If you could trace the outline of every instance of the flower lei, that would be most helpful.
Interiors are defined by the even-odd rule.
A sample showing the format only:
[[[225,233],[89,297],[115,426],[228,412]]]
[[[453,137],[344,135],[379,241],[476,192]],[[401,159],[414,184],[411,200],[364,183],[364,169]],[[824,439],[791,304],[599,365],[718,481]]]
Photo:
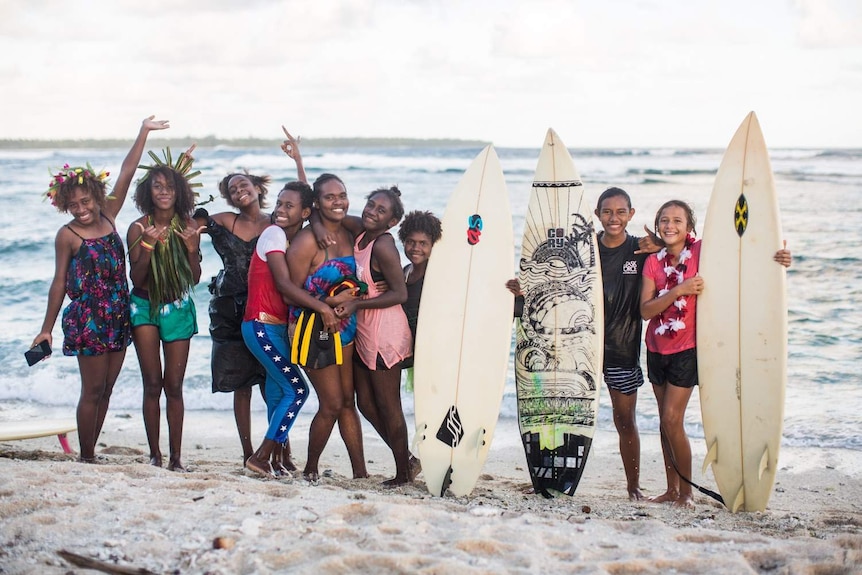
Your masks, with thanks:
[[[102,183],[107,187],[109,172],[103,170],[97,173],[87,162],[86,166],[71,167],[67,162],[60,171],[53,175],[48,189],[44,194],[46,198],[50,199],[52,205],[56,207],[56,197],[60,187],[65,182],[77,179],[77,185],[83,185],[85,179],[93,178]]]
[[[679,256],[679,263],[675,266],[670,265],[670,258],[667,258],[667,248],[662,248],[656,255],[658,261],[668,260],[664,268],[667,277],[667,281],[664,288],[660,289],[658,293],[659,297],[669,292],[674,287],[684,282],[684,274],[687,268],[685,264],[692,256],[691,247],[695,240],[693,234],[688,234],[685,240],[684,247]],[[682,330],[686,328],[684,320],[686,314],[687,296],[680,296],[664,311],[658,315],[659,324],[655,331],[657,335],[673,338]]]

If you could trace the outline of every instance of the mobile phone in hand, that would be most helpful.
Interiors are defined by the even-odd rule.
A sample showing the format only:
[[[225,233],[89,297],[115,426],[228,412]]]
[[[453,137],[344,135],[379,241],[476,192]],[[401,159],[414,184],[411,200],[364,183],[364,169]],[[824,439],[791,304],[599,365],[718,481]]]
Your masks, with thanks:
[[[52,351],[50,346],[47,341],[43,340],[36,346],[25,352],[25,357],[29,366],[33,366],[38,362],[51,355]]]

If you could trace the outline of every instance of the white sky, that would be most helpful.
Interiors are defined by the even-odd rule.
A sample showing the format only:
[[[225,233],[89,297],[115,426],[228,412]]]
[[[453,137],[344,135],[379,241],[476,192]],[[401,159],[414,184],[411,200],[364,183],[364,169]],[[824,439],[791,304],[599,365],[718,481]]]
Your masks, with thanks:
[[[172,136],[280,137],[280,124],[307,137],[449,137],[488,140],[499,146],[539,147],[547,127],[553,127],[571,147],[658,146],[725,146],[747,112],[756,111],[770,147],[809,146],[862,147],[862,0],[95,0],[0,0],[0,102],[4,111],[0,138],[46,138],[133,137],[142,118],[151,113],[172,122]]]

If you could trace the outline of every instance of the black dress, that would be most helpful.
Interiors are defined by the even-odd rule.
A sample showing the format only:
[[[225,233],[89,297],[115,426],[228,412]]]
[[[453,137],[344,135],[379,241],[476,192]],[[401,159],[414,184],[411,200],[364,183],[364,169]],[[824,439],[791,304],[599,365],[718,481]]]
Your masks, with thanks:
[[[241,328],[248,292],[248,269],[258,238],[246,241],[238,237],[230,230],[214,221],[207,213],[207,228],[214,248],[221,258],[224,267],[208,286],[212,297],[209,307],[210,323],[210,333],[213,343],[211,364],[212,370],[212,392],[230,392],[265,382],[265,370],[247,348],[242,337]]]

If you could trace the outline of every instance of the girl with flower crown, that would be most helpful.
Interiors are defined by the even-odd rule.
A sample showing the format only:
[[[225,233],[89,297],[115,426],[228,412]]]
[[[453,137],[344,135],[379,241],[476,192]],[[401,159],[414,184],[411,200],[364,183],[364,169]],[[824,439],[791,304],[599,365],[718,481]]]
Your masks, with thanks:
[[[187,175],[192,163],[192,146],[172,165],[168,151],[165,163],[157,162],[138,183],[135,194],[135,203],[143,216],[130,225],[127,235],[129,248],[130,274],[133,285],[130,304],[132,333],[143,379],[143,415],[150,451],[150,464],[161,467],[162,459],[159,443],[161,393],[165,394],[170,449],[169,470],[184,471],[181,454],[184,407],[182,388],[189,353],[191,337],[198,332],[195,306],[190,292],[201,276],[200,235],[201,229],[191,217],[196,197],[188,180],[196,174]],[[162,366],[162,350],[164,354],[164,370]]]
[[[658,405],[663,454],[667,479],[667,492],[649,500],[659,503],[667,502],[684,507],[693,507],[692,487],[687,481],[691,476],[691,448],[684,428],[685,412],[693,389],[698,383],[696,341],[695,336],[697,295],[703,292],[704,283],[698,272],[701,242],[695,238],[695,216],[690,206],[683,201],[671,200],[660,206],[655,219],[655,230],[666,246],[646,260],[643,272],[640,311],[644,320],[649,320],[646,336],[648,377],[653,386]],[[791,261],[790,251],[783,249],[775,254],[774,260],[789,268]]]
[[[33,347],[45,341],[52,345],[52,331],[65,296],[69,295],[70,303],[63,312],[62,325],[64,334],[63,355],[77,356],[82,383],[76,415],[80,448],[80,462],[95,463],[95,448],[107,411],[112,390],[120,371],[130,339],[129,298],[123,243],[116,229],[115,219],[122,207],[150,131],[169,128],[169,121],[157,121],[151,116],[143,120],[138,136],[123,162],[119,176],[110,196],[106,195],[108,172],[94,172],[90,166],[74,167],[67,165],[53,177],[47,195],[59,212],[72,214],[73,220],[61,227],[55,239],[55,274],[49,290],[47,309],[40,333],[34,338]]]

